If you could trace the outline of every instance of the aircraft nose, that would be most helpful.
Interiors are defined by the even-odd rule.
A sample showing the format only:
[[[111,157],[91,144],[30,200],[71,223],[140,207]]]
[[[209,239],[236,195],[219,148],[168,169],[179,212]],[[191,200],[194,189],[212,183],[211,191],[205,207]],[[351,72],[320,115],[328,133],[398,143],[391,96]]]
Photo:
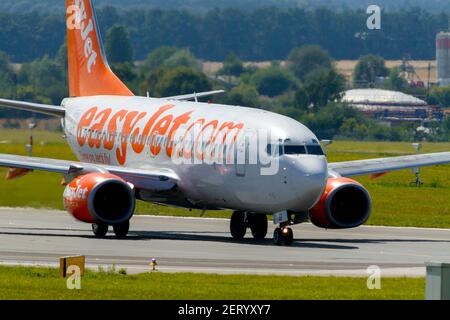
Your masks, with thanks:
[[[324,156],[307,156],[293,159],[292,158],[293,172],[292,178],[296,181],[292,181],[295,186],[293,191],[302,210],[307,210],[315,204],[322,194],[325,188],[328,175],[328,167],[326,159]]]

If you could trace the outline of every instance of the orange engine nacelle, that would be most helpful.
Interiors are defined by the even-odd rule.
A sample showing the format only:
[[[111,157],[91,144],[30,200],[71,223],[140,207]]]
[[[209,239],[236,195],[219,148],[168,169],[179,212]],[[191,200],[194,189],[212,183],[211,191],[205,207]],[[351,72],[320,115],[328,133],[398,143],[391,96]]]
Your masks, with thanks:
[[[83,222],[92,223],[119,224],[127,221],[132,217],[135,207],[135,195],[132,187],[119,177],[110,174],[100,173],[90,173],[76,178],[66,187],[63,198],[65,209],[77,219]]]
[[[310,219],[313,224],[321,228],[336,229],[354,228],[364,224],[369,218],[371,211],[371,199],[367,190],[360,184],[352,179],[344,178],[329,178],[326,188],[320,200],[310,211]]]

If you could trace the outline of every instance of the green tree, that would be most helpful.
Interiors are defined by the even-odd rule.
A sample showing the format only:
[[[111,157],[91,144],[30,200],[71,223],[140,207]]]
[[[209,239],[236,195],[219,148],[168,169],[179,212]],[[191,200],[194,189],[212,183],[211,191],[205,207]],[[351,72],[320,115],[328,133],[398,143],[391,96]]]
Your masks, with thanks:
[[[137,73],[133,64],[129,62],[124,62],[126,63],[117,63],[112,65],[112,69],[119,79],[121,79],[130,89],[134,89],[131,91],[135,91],[138,87],[137,83],[138,77]]]
[[[12,98],[15,96],[16,84],[16,78],[15,73],[7,55],[0,51],[0,97],[5,98]]]
[[[166,46],[162,46],[152,51],[147,57],[143,63],[142,68],[144,72],[146,72],[157,69],[162,68],[164,65],[165,61],[179,51],[179,49],[175,47]]]
[[[450,107],[450,86],[444,86],[442,87],[433,87],[430,91],[428,102],[433,105],[438,105],[445,108]]]
[[[389,74],[389,78],[387,79],[385,84],[388,89],[398,91],[402,91],[406,88],[408,84],[406,80],[402,77],[400,69],[401,68],[395,67],[391,69]]]
[[[222,68],[218,71],[217,75],[233,76],[238,77],[243,73],[245,72],[245,68],[241,60],[233,53],[231,53],[226,59]]]
[[[185,67],[178,67],[178,68],[167,70],[164,74],[158,81],[155,87],[155,92],[160,96],[170,96],[193,93],[194,92],[210,91],[212,87],[207,78],[202,72]]]
[[[309,106],[314,112],[318,112],[320,108],[325,106],[332,102],[340,100],[345,89],[345,78],[334,70],[332,69],[327,70],[319,69],[310,74],[305,81],[303,92],[307,94],[307,104],[303,102],[303,106]],[[298,102],[301,106],[301,101]]]
[[[226,95],[223,103],[230,105],[250,107],[258,107],[259,99],[259,95],[257,90],[254,86],[246,84],[241,84],[230,91]]]
[[[176,52],[169,57],[165,60],[162,66],[168,69],[181,67],[185,67],[198,70],[201,70],[201,64],[196,58],[189,50],[185,49],[181,49]]]
[[[340,128],[339,129],[339,135],[340,135],[347,138],[355,138],[359,140],[367,139],[368,135],[368,128],[366,124],[365,123],[361,123],[355,118],[348,118],[343,121],[343,122]]]
[[[374,85],[378,77],[385,77],[389,74],[389,70],[385,65],[385,60],[381,56],[373,55],[367,55],[360,58],[356,66],[355,65],[354,80],[355,82],[364,86],[369,86],[369,87]]]
[[[296,84],[296,79],[288,70],[275,66],[267,68],[261,68],[256,71],[252,76],[252,81],[255,85],[259,93],[266,96],[273,97],[278,96],[282,94],[291,88],[295,88]]]
[[[332,69],[333,67],[332,60],[328,52],[324,50],[319,46],[314,45],[312,46],[306,46],[299,48],[293,49],[289,55],[287,61],[287,65],[290,70],[301,80],[305,80],[310,73],[318,69]]]
[[[125,26],[119,25],[113,25],[108,31],[107,39],[106,44],[106,49],[108,60],[111,64],[118,63],[133,62],[133,51],[128,32]]]
[[[61,67],[58,63],[46,56],[41,59],[23,65],[18,74],[18,98],[21,97],[19,93],[23,92],[27,96],[33,93],[37,102],[45,100],[45,103],[59,104],[63,98],[68,95],[68,91],[66,83],[66,76],[65,69]],[[21,87],[26,87],[23,89],[19,88]]]
[[[308,92],[304,86],[300,86],[296,92],[294,100],[294,107],[297,109],[301,110],[301,112],[308,112],[310,107],[310,103],[309,96]]]

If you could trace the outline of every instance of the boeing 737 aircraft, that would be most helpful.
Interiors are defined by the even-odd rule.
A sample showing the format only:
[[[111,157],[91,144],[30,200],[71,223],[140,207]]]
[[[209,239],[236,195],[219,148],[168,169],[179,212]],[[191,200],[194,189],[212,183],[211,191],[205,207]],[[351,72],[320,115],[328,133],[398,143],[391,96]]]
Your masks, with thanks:
[[[450,163],[450,152],[336,163],[328,163],[317,138],[308,128],[293,119],[263,110],[198,102],[198,98],[213,95],[221,91],[162,98],[137,97],[113,74],[106,60],[94,11],[90,0],[66,0],[69,89],[70,97],[63,100],[61,106],[54,106],[0,99],[0,106],[47,114],[61,119],[67,141],[80,162],[67,161],[0,154],[0,166],[9,168],[8,179],[18,178],[34,170],[40,170],[63,174],[67,185],[63,195],[64,207],[78,220],[91,224],[96,237],[105,237],[111,225],[118,238],[127,236],[137,200],[172,206],[205,210],[229,209],[233,211],[230,224],[231,235],[235,239],[243,239],[248,228],[256,239],[265,239],[268,229],[267,215],[272,214],[277,225],[274,234],[274,242],[278,245],[290,245],[293,241],[291,225],[308,221],[321,228],[354,228],[366,222],[371,212],[371,197],[363,185],[349,178],[360,175],[379,174],[397,170]]]

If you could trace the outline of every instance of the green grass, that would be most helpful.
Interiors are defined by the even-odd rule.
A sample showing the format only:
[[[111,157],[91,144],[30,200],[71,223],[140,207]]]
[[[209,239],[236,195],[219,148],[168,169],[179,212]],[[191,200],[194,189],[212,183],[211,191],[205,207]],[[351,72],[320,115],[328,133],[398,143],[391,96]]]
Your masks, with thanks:
[[[420,189],[411,183],[415,178],[410,170],[406,170],[389,174],[379,179],[373,180],[368,177],[358,177],[357,180],[364,184],[370,192],[373,199],[373,214],[367,224],[378,225],[432,227],[450,228],[450,166],[436,166],[422,169],[422,178],[425,183]],[[10,181],[0,180],[0,206],[49,208],[62,209],[62,198],[63,188],[60,184],[62,177],[51,173],[36,172],[21,179]],[[364,142],[337,141],[328,147],[329,162],[405,155],[415,152],[410,143]],[[61,137],[61,133],[56,133],[37,131],[35,135],[35,156],[63,159],[76,160],[69,148]],[[26,151],[24,145],[27,140],[27,131],[7,130],[0,130],[0,153],[4,153],[25,155]],[[139,202],[136,213],[141,213],[157,215],[199,216],[201,211],[195,210],[191,211]],[[422,153],[450,151],[450,143],[424,143]],[[230,212],[208,212],[207,217],[229,217]],[[0,169],[0,176],[6,173],[6,169]]]
[[[173,300],[191,299],[196,300],[291,300],[306,299],[310,300],[331,299],[388,299],[423,300],[425,293],[425,278],[383,278],[381,282],[382,290],[368,290],[366,284],[366,278],[334,277],[296,277],[241,275],[227,275],[150,273],[137,275],[122,275],[103,272],[96,272],[88,271],[81,281],[81,290],[68,290],[65,279],[59,278],[57,269],[8,267],[0,267],[0,300],[38,299],[53,300],[78,299],[96,300],[103,299],[129,299],[146,300],[150,299]]]

